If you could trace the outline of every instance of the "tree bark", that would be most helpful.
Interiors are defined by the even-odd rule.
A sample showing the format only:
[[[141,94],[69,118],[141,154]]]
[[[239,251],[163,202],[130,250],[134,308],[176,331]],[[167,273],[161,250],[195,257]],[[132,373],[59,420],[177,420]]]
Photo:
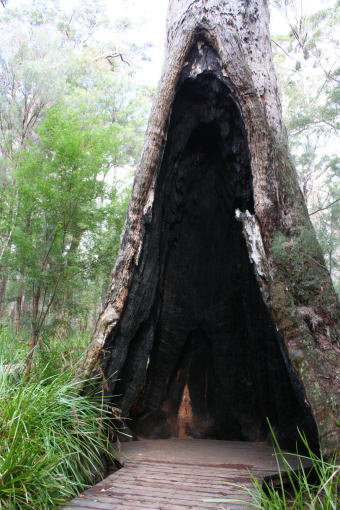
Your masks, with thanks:
[[[20,282],[18,290],[18,295],[16,296],[15,307],[15,330],[18,334],[22,326],[22,311],[24,299],[24,290]]]
[[[336,316],[337,300],[298,185],[296,173],[289,156],[271,53],[267,0],[170,0],[167,21],[167,51],[162,75],[151,113],[141,161],[136,175],[118,260],[112,274],[112,280],[107,301],[99,318],[79,375],[86,378],[96,371],[105,375],[111,392],[122,393],[121,403],[125,416],[137,416],[141,409],[145,420],[153,420],[157,403],[168,417],[175,398],[166,400],[164,395],[179,390],[182,396],[177,399],[175,414],[188,396],[187,382],[192,376],[193,354],[177,340],[166,340],[164,331],[170,326],[163,318],[166,309],[168,322],[171,307],[166,304],[170,290],[175,292],[176,266],[171,260],[172,238],[169,228],[178,229],[180,209],[184,203],[180,195],[197,185],[190,169],[195,164],[204,183],[199,191],[200,203],[204,203],[204,190],[209,188],[211,181],[206,181],[202,161],[212,159],[216,168],[215,176],[219,176],[227,161],[230,168],[230,177],[215,177],[217,194],[224,184],[227,190],[228,224],[222,224],[213,241],[218,244],[225,228],[230,228],[231,244],[220,247],[220,258],[236,256],[245,269],[239,275],[242,293],[235,282],[229,308],[238,300],[233,313],[222,320],[229,325],[220,338],[231,338],[236,326],[238,336],[256,342],[251,358],[257,355],[256,341],[262,357],[256,362],[247,358],[250,385],[258,395],[277,375],[279,387],[276,400],[285,400],[289,384],[296,397],[291,396],[290,410],[277,408],[278,424],[284,414],[311,414],[317,427],[318,437],[325,454],[335,449],[338,440],[336,420],[337,370]],[[219,418],[232,437],[237,433],[251,439],[262,438],[262,432],[250,430],[249,422],[257,419],[253,413],[244,419],[244,409],[239,404],[233,425],[225,417]],[[225,351],[216,356],[207,345],[218,345],[215,332],[215,341],[191,338],[192,345],[203,345],[197,368],[211,355],[210,368],[203,365],[208,378],[225,377],[217,366]],[[161,356],[161,346],[170,346],[181,345],[168,372]],[[230,273],[215,261],[226,289],[239,265],[230,257]],[[176,390],[165,389],[161,378],[169,379],[180,356],[184,359],[177,374]],[[226,409],[232,410],[234,403],[251,397],[240,391],[238,382],[230,393],[235,395],[234,401],[225,403]],[[265,400],[262,414],[269,415],[275,394],[259,398],[256,405]],[[216,205],[215,226],[223,214],[212,199],[202,217]],[[239,355],[237,378],[242,370],[242,356],[248,356],[246,343]],[[155,397],[155,380],[161,386],[160,394]],[[260,363],[266,364],[266,375],[260,375]],[[112,373],[118,373],[119,385],[112,381]],[[208,240],[201,251],[210,254]],[[176,306],[183,296],[176,290]],[[188,185],[181,184],[179,176],[183,174]],[[234,317],[242,307],[243,311],[236,323]],[[260,328],[272,321],[267,332]],[[233,366],[229,363],[227,372],[233,374]],[[289,381],[280,386],[287,373]],[[173,204],[173,211],[168,211],[167,204]],[[185,239],[180,248],[184,254]],[[220,278],[214,275],[217,287]],[[164,378],[160,373],[164,363]],[[233,348],[238,349],[238,340]]]
[[[32,303],[32,309],[31,332],[29,344],[29,350],[26,358],[25,377],[29,378],[33,364],[34,352],[37,346],[39,341],[40,327],[40,319],[39,314],[41,294],[41,289],[42,288],[38,287],[33,290]]]
[[[6,302],[5,304],[7,290],[8,276],[4,273],[0,278],[0,320],[2,319],[6,311]]]

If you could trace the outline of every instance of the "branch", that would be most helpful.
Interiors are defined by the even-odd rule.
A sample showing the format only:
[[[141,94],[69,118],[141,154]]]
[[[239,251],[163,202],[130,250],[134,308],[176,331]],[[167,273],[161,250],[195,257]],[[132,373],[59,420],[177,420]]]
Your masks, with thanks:
[[[123,55],[124,54],[116,52],[118,53],[111,53],[97,57],[94,61],[96,62],[100,60],[105,59],[108,61],[111,66],[113,66],[112,58],[113,59],[118,57],[122,60],[121,61],[129,65],[131,64],[126,60],[125,60]]]
[[[317,58],[318,63],[324,73],[326,77],[326,81],[329,80],[331,80],[338,84],[340,84],[340,81],[335,78],[331,73],[333,66],[333,64],[329,71],[326,70],[323,66],[320,58]]]
[[[336,203],[340,201],[340,198],[332,202],[326,206],[318,209],[309,214],[309,216],[310,216],[320,211],[327,209]]]
[[[297,59],[296,59],[289,54],[282,46],[273,39],[270,40],[280,49],[284,52],[286,56],[287,56],[296,62],[297,62]]]
[[[112,55],[108,55],[105,57],[109,62],[112,66],[112,63],[110,59],[113,58],[120,57],[121,61],[129,65],[131,64],[126,60],[124,58],[122,53],[116,53]]]
[[[52,236],[50,245],[45,253],[41,261],[41,269],[42,271],[46,269],[48,258],[54,245],[55,240],[57,235],[58,229],[58,223],[56,227],[54,230],[53,236]]]
[[[337,126],[335,125],[330,121],[326,119],[314,119],[304,126],[298,129],[296,128],[292,128],[289,132],[295,135],[299,135],[308,129],[312,126],[313,127],[319,124],[324,124],[330,127],[332,130],[337,131]]]
[[[47,306],[45,310],[41,309],[41,312],[39,316],[38,323],[39,328],[40,330],[44,323],[48,313],[51,307],[55,300],[56,295],[59,285],[60,281],[58,279],[55,284],[54,289],[50,298]]]

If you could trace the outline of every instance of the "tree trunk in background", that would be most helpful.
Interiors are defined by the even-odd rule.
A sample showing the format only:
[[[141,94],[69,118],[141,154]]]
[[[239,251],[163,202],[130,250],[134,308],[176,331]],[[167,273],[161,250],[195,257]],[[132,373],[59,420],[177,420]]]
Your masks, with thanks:
[[[7,275],[3,274],[4,275],[0,277],[0,321],[6,311],[6,301],[7,287],[8,279]]]
[[[41,331],[40,303],[41,295],[41,289],[42,288],[38,287],[33,290],[32,303],[31,331],[29,345],[29,350],[26,358],[25,377],[29,378],[33,363],[34,352],[39,342],[39,338]]]
[[[24,297],[24,289],[20,286],[18,290],[18,295],[16,296],[15,307],[15,330],[17,334],[20,330],[22,326],[22,312]]]
[[[313,418],[324,452],[331,452],[337,443],[336,400],[337,381],[335,324],[337,300],[316,239],[288,152],[270,46],[268,6],[266,0],[170,0],[167,23],[167,51],[162,75],[150,118],[142,157],[136,176],[120,251],[113,274],[108,299],[100,316],[80,373],[85,378],[97,370],[108,378],[118,371],[119,382],[108,380],[109,392],[123,395],[119,401],[124,414],[137,422],[136,435],[145,436],[148,427],[163,437],[176,434],[180,428],[178,415],[184,404],[192,408],[191,435],[232,439],[263,440],[266,415],[282,437],[291,435],[293,425],[304,425],[313,437]]]

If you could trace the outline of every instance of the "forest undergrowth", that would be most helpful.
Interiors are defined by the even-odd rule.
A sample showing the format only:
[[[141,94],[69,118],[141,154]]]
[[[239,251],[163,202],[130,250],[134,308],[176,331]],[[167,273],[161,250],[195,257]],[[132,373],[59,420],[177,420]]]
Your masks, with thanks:
[[[29,380],[24,377],[22,367],[25,359],[27,342],[23,339],[18,340],[14,332],[3,330],[0,336],[0,508],[5,510],[45,510],[55,508],[81,492],[85,488],[92,485],[102,477],[107,465],[113,462],[116,454],[114,438],[115,427],[109,429],[106,425],[108,419],[113,417],[114,411],[99,395],[79,395],[78,384],[74,379],[74,370],[87,339],[81,335],[63,339],[51,337],[37,353]]]

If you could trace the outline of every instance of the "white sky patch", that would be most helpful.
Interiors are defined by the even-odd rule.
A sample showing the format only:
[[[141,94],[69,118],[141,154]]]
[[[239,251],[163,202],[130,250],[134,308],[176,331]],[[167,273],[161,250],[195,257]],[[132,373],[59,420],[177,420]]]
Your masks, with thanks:
[[[137,72],[136,79],[142,84],[156,86],[160,77],[164,56],[166,20],[166,16],[168,0],[103,0],[107,7],[107,13],[112,20],[123,18],[129,19],[132,23],[134,27],[129,33],[129,38],[138,45],[144,45],[148,47],[146,51],[148,60],[144,60],[141,64],[141,69]],[[297,18],[302,15],[303,16],[308,15],[331,4],[331,0],[295,0]],[[271,8],[271,34],[280,34],[287,33],[289,26],[282,13],[276,9]],[[61,6],[67,10],[71,10],[73,6],[79,3],[79,0],[59,0]],[[29,3],[29,0],[8,0],[8,7],[18,6]],[[291,17],[289,21],[294,22],[294,17]]]
[[[111,169],[106,173],[105,180],[109,185],[113,183],[118,191],[122,191],[126,189],[131,183],[133,179],[135,168],[129,165],[122,166],[116,167],[111,167]]]

